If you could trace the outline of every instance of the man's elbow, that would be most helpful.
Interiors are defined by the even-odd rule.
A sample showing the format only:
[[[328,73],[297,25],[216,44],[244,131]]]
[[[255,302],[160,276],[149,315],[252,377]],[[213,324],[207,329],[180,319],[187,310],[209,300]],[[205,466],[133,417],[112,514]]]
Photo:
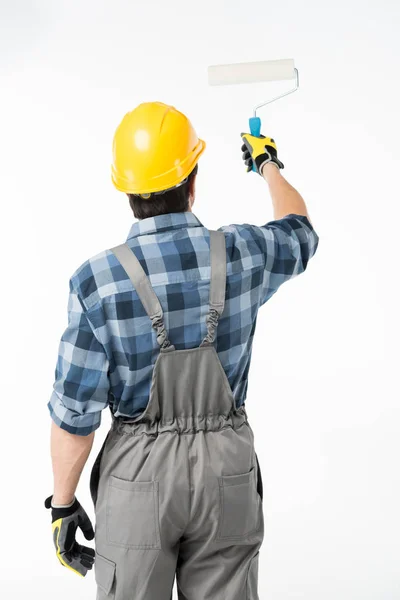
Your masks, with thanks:
[[[299,273],[304,272],[306,269],[310,260],[315,254],[318,248],[319,242],[319,237],[314,229],[308,234],[306,242],[300,243],[299,269]]]

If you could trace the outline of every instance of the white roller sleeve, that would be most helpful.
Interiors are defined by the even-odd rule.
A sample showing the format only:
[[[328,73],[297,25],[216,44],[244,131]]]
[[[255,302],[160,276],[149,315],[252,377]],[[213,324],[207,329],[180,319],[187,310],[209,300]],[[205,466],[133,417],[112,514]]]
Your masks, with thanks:
[[[295,67],[293,59],[282,59],[284,60],[266,61],[208,66],[208,79],[210,85],[224,85],[261,82],[293,79],[295,76]]]

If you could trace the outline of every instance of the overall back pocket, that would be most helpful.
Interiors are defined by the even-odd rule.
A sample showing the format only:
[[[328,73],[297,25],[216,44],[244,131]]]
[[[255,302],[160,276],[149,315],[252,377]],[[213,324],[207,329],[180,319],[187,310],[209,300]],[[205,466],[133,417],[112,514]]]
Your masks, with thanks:
[[[161,548],[160,539],[159,516],[158,481],[145,482],[139,481],[128,481],[112,475],[109,480],[106,515],[107,539],[110,544],[123,547],[142,548]]]
[[[255,471],[253,467],[249,472],[236,475],[230,475],[219,477],[220,510],[219,523],[216,540],[239,540],[248,536],[257,530],[260,522],[261,500],[257,490],[257,484],[255,478]]]

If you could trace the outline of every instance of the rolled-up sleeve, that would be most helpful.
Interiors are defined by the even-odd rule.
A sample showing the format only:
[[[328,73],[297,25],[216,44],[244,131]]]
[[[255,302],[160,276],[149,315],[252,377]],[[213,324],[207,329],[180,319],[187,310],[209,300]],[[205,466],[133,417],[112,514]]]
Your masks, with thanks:
[[[48,403],[50,414],[54,422],[63,429],[71,433],[86,436],[99,427],[101,420],[101,411],[108,405],[109,385],[108,371],[109,363],[104,348],[95,335],[91,326],[85,310],[78,295],[71,285],[68,306],[68,325],[61,338],[52,395]]]
[[[239,233],[241,238],[247,242],[247,249],[255,263],[261,264],[263,268],[263,273],[261,289],[260,305],[264,304],[278,289],[283,283],[304,272],[310,260],[317,250],[319,238],[310,221],[306,216],[290,214],[278,220],[271,221],[261,227],[247,224],[240,226]]]

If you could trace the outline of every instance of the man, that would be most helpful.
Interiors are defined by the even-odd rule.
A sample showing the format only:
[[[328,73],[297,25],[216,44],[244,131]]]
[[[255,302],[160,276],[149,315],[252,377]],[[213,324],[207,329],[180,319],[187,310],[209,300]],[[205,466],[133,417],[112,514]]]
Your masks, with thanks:
[[[83,576],[94,563],[99,600],[170,600],[175,575],[180,600],[216,599],[257,600],[258,552],[263,539],[262,480],[244,404],[257,311],[285,281],[304,271],[319,244],[302,198],[283,177],[274,139],[242,134],[244,163],[249,171],[254,169],[268,182],[276,219],[261,227],[250,225],[229,225],[210,233],[193,214],[197,164],[206,144],[198,138],[189,120],[174,108],[160,103],[145,103],[125,115],[114,136],[112,178],[117,189],[127,194],[136,219],[124,244],[101,253],[85,262],[70,279],[69,324],[61,339],[55,384],[49,407],[53,421],[51,443],[55,490],[45,503],[52,510],[53,536],[58,557],[63,565]],[[79,527],[89,541],[95,536],[90,520],[74,495],[80,476],[89,455],[103,408],[111,408],[112,425],[91,473],[91,491],[96,513],[96,551],[76,543],[75,534]]]

